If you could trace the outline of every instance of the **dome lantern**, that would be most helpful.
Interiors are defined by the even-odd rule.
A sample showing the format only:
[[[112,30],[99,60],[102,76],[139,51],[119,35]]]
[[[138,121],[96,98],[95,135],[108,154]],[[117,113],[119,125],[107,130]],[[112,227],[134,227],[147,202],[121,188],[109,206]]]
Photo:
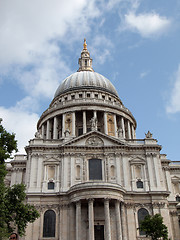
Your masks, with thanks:
[[[87,51],[87,46],[86,39],[84,39],[83,49],[81,53],[81,58],[79,58],[79,67],[78,72],[83,71],[89,71],[94,72],[93,68],[92,67],[92,59],[90,58],[90,54],[88,50]]]

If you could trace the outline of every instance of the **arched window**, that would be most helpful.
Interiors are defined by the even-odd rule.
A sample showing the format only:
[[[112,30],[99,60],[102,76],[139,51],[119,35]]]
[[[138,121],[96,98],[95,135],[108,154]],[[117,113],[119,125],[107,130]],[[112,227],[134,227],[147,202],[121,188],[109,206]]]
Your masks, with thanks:
[[[139,227],[141,222],[142,221],[143,221],[145,217],[149,215],[149,212],[144,208],[142,208],[138,210],[138,221]],[[140,236],[141,235],[145,235],[145,232],[143,231],[139,231]]]
[[[55,237],[55,229],[56,219],[56,215],[54,211],[52,210],[47,210],[44,214],[43,232],[43,237]]]
[[[55,184],[53,183],[55,182],[48,182],[48,189],[50,190],[54,189]]]
[[[180,202],[180,196],[177,195],[176,197],[176,201],[179,202]]]
[[[89,162],[89,179],[92,180],[102,180],[102,160],[100,159],[90,159]]]
[[[143,188],[143,182],[141,180],[137,180],[136,184],[137,186],[137,188]]]

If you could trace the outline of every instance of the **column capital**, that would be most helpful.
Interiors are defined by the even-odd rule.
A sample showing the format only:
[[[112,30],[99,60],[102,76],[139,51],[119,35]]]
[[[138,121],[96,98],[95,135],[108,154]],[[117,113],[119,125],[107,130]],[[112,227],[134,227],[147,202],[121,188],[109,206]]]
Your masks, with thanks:
[[[79,200],[75,202],[76,206],[80,206],[81,204],[81,200]]]
[[[94,202],[94,198],[88,198],[87,201],[88,199],[88,203]]]

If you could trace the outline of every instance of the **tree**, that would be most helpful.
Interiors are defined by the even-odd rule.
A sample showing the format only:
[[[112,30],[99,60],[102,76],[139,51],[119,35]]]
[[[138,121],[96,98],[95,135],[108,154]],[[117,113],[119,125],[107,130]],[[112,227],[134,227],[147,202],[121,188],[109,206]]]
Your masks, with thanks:
[[[149,215],[145,217],[143,221],[140,224],[139,230],[140,228],[140,230],[145,232],[148,237],[149,235],[152,239],[153,240],[157,240],[159,238],[163,238],[163,240],[167,240],[168,238],[168,230],[166,226],[166,225],[163,224],[163,219],[161,215],[160,214],[156,214],[153,216]]]
[[[17,142],[15,139],[15,133],[9,134],[1,124],[2,120],[0,118],[0,240],[9,235],[13,230],[17,228],[17,230],[20,236],[24,235],[26,226],[27,226],[28,222],[33,222],[40,216],[35,207],[29,204],[25,203],[26,196],[25,191],[25,185],[21,184],[18,184],[11,187],[6,186],[4,182],[7,173],[5,160],[11,157],[12,152],[17,150]]]

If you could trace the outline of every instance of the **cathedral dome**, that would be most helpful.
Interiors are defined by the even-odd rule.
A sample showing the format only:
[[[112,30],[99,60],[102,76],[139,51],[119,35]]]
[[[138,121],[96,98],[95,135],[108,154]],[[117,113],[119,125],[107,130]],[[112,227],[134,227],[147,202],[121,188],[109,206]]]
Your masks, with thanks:
[[[54,97],[56,97],[66,92],[75,90],[84,89],[92,89],[103,90],[108,92],[118,97],[118,94],[115,88],[111,82],[106,78],[100,74],[95,72],[89,71],[80,71],[75,73],[74,73],[68,77],[61,83],[56,92]]]

